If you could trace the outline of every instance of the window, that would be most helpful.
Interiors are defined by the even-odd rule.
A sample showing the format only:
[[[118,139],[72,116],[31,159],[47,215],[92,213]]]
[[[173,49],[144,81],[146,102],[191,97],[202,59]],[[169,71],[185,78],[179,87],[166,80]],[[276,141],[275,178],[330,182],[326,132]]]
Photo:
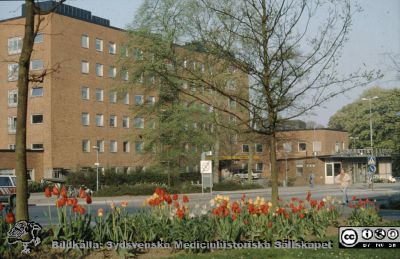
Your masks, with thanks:
[[[238,140],[238,135],[236,134],[232,134],[234,135],[230,135],[230,144],[237,144]]]
[[[85,139],[83,140],[82,141],[82,151],[86,153],[86,152],[90,152],[90,140]]]
[[[229,115],[229,122],[233,124],[235,124],[237,120],[236,116],[233,115]]]
[[[116,76],[116,68],[114,66],[110,66],[109,68],[108,75],[110,78],[115,78]]]
[[[129,117],[125,116],[123,116],[122,119],[122,127],[125,128],[129,128]]]
[[[229,99],[229,107],[232,108],[236,108],[236,101],[231,99]]]
[[[112,54],[116,54],[116,44],[113,42],[109,42],[109,53]]]
[[[136,141],[135,144],[135,149],[136,153],[141,153],[143,150],[143,141]]]
[[[8,147],[9,150],[15,150],[16,146],[15,144],[9,144]]]
[[[36,37],[34,38],[34,42],[35,44],[40,43],[42,43],[44,40],[44,34],[42,33],[37,33]]]
[[[15,116],[10,116],[12,117],[8,117],[8,133],[11,134],[15,134],[16,132],[17,117]]]
[[[300,161],[296,161],[296,176],[303,176],[303,162],[301,159]]]
[[[191,90],[192,92],[196,92],[196,85],[194,84],[191,85]]]
[[[103,151],[104,153],[104,140],[97,140],[96,143],[96,147],[98,147],[98,152],[102,153]]]
[[[101,89],[96,89],[96,101],[103,101],[103,90]]]
[[[98,63],[96,63],[96,75],[101,77],[102,75],[103,77],[103,65]]]
[[[143,103],[143,95],[135,95],[135,105],[142,105]]]
[[[183,62],[183,67],[186,68],[187,68],[188,62],[189,61],[185,60]]]
[[[22,39],[23,38],[19,37],[8,38],[8,54],[17,54],[21,53],[22,47]]]
[[[245,144],[243,145],[242,146],[242,152],[246,153],[249,152],[249,145]]]
[[[32,124],[42,124],[43,122],[43,115],[41,114],[35,114],[31,116],[31,120]]]
[[[81,122],[83,126],[89,126],[89,113],[82,113],[81,118]]]
[[[89,88],[87,87],[81,87],[81,99],[84,100],[89,100]]]
[[[302,152],[306,151],[306,147],[307,147],[306,143],[302,142],[303,143],[299,143],[298,146],[298,151]]]
[[[96,114],[96,126],[101,127],[104,125],[104,118],[103,114]]]
[[[127,81],[129,80],[129,76],[128,71],[125,70],[121,72],[121,76],[122,80]]]
[[[313,141],[313,152],[321,152],[321,147],[322,149],[321,143],[320,141]]]
[[[183,90],[184,89],[188,89],[188,83],[186,82],[185,81],[182,85]]]
[[[0,186],[5,187],[9,187],[13,186],[13,184],[10,178],[8,177],[1,177],[0,180]]]
[[[89,62],[85,61],[81,61],[81,73],[86,74],[90,73],[89,72]]]
[[[147,99],[148,106],[149,105],[151,106],[155,104],[155,97],[153,96],[148,96]]]
[[[43,150],[43,144],[32,144],[31,147],[32,150]]]
[[[97,51],[103,51],[103,40],[96,38],[95,43],[95,47]]]
[[[109,126],[112,127],[117,127],[117,116],[115,115],[111,115],[110,117]]]
[[[31,63],[31,70],[39,70],[43,69],[44,65],[43,60],[32,60]]]
[[[114,91],[110,91],[109,96],[109,102],[112,103],[116,103],[117,101],[117,93]]]
[[[135,128],[138,128],[143,129],[144,127],[144,118],[139,117],[135,117],[137,118],[134,118],[134,122]]]
[[[143,60],[143,51],[139,48],[135,48],[133,49],[134,55],[135,60]]]
[[[125,93],[123,99],[123,103],[125,104],[129,104],[129,93]]]
[[[31,96],[34,97],[42,97],[43,95],[43,87],[37,86],[35,87],[33,87],[31,91]]]
[[[155,129],[156,125],[155,121],[149,121],[148,123],[148,127],[151,129]]]
[[[117,141],[115,140],[111,140],[110,143],[110,152],[114,153],[117,152]]]
[[[81,47],[85,48],[89,48],[89,37],[86,35],[82,35],[81,38]]]
[[[12,90],[8,91],[8,107],[16,107],[18,102],[18,90],[16,89],[14,90]]]
[[[261,144],[255,144],[255,151],[259,153],[263,152],[263,145]]]
[[[263,170],[263,163],[256,163],[256,167],[255,171],[258,172],[262,172]]]
[[[232,79],[231,79],[227,81],[227,89],[230,90],[235,90],[236,88],[236,81]]]
[[[123,46],[121,49],[122,56],[124,57],[128,57],[129,55],[128,47],[127,46]]]
[[[12,64],[8,64],[8,81],[14,81],[18,80],[18,75],[19,67],[18,63],[14,63]]]
[[[130,152],[130,143],[128,141],[124,141],[123,144],[123,152],[128,153],[126,152]]]
[[[292,146],[290,142],[287,142],[283,143],[283,151],[287,153],[293,152],[292,151]]]

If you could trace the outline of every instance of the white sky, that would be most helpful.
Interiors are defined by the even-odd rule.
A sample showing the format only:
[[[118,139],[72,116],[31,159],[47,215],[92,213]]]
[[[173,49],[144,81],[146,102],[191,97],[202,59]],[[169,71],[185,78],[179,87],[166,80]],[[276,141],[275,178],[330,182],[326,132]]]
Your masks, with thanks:
[[[386,88],[395,87],[400,87],[400,75],[395,73],[390,67],[390,61],[387,55],[392,54],[400,54],[400,0],[358,0],[359,4],[363,8],[363,12],[353,17],[353,26],[347,42],[343,51],[343,56],[341,60],[340,73],[346,73],[355,72],[357,68],[366,66],[369,69],[380,69],[385,77],[369,86],[379,85]],[[123,28],[132,21],[136,10],[140,5],[143,0],[67,0],[66,4],[91,11],[93,15],[109,19],[112,26]],[[356,100],[365,88],[358,88],[336,98],[327,103],[323,107],[315,109],[312,115],[302,118],[304,120],[313,120],[326,126],[330,117],[340,108]],[[20,6],[24,1],[4,1],[0,0],[0,19],[5,19],[21,15],[21,10]]]

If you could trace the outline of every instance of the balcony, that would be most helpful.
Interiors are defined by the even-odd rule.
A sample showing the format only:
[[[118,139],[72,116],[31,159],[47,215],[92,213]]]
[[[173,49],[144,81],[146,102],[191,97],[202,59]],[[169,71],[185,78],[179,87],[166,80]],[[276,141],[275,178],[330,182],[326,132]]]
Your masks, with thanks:
[[[350,149],[342,150],[338,152],[333,152],[331,155],[339,157],[366,157],[371,156],[386,157],[390,157],[392,153],[392,149],[383,149],[379,148],[371,149],[373,148],[368,148],[366,149]]]

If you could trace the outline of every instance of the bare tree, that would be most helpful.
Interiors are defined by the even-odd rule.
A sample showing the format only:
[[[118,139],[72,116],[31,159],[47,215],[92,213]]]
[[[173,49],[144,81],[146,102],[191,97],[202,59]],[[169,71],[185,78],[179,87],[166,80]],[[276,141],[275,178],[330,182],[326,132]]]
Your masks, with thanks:
[[[33,49],[34,39],[38,32],[41,20],[41,15],[45,15],[55,10],[65,0],[61,0],[50,9],[44,12],[40,9],[39,5],[32,0],[25,0],[25,29],[22,47],[22,51],[19,60],[18,80],[17,84],[18,90],[17,119],[16,132],[16,171],[17,181],[16,204],[16,216],[17,220],[29,220],[28,207],[27,161],[26,150],[26,138],[27,134],[26,130],[26,126],[28,103],[27,103],[29,81],[42,81],[45,76],[52,71],[45,71],[38,75],[30,75],[29,71],[30,67],[30,61]],[[35,24],[35,17],[37,17],[37,20]]]

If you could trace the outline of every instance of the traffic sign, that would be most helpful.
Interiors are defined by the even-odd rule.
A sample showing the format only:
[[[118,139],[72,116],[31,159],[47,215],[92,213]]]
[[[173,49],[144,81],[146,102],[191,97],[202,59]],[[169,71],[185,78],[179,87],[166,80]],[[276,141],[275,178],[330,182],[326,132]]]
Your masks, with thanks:
[[[201,160],[200,166],[200,170],[201,174],[212,174],[212,161],[210,160]]]
[[[368,172],[375,173],[376,171],[376,166],[374,165],[369,165],[368,168]]]
[[[369,156],[368,159],[368,165],[376,165],[376,157],[372,156]]]

